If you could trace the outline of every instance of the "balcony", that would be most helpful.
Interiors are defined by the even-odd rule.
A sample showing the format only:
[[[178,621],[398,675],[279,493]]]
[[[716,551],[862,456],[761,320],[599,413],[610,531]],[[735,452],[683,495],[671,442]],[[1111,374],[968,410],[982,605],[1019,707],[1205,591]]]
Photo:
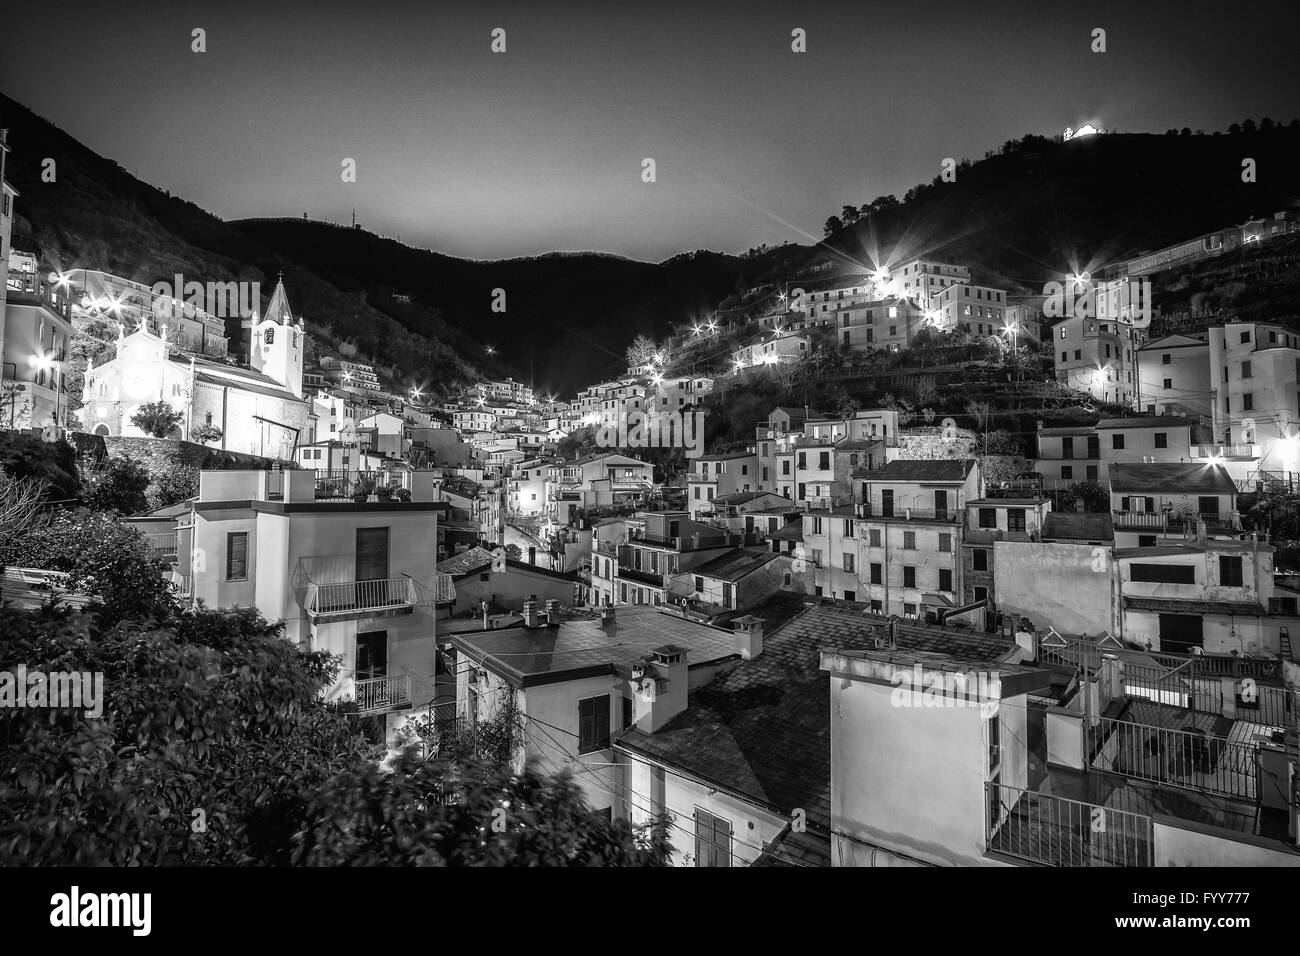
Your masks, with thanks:
[[[408,576],[391,578],[328,584],[309,583],[304,607],[309,616],[320,619],[342,619],[380,615],[391,616],[403,613],[411,614],[416,603],[415,582]]]
[[[354,698],[360,714],[372,714],[391,710],[411,707],[410,688],[410,678],[408,674],[359,679],[354,682]]]
[[[174,563],[177,557],[178,549],[176,531],[162,533],[149,533],[144,535],[146,545],[153,554],[166,559]]]
[[[1112,515],[1115,528],[1121,530],[1154,531],[1162,533],[1182,534],[1194,531],[1198,520],[1203,521],[1208,533],[1239,533],[1242,529],[1239,515],[1232,513],[1175,513],[1113,511]]]
[[[1258,458],[1260,454],[1260,446],[1256,444],[1226,444],[1210,445],[1203,444],[1190,446],[1191,458],[1210,459],[1216,458],[1246,460]]]
[[[1154,867],[1154,830],[1152,817],[986,781],[986,850],[1042,865],[1080,867]],[[1099,818],[1105,825],[1098,829]]]
[[[964,543],[975,545],[990,545],[998,541],[1019,542],[1029,542],[1035,540],[1034,534],[1026,530],[976,529],[966,529],[964,536]]]

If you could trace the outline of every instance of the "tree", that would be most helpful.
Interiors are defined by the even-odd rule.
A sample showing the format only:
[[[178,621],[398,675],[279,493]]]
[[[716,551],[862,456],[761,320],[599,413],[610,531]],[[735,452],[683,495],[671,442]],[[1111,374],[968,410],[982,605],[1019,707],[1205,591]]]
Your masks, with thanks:
[[[187,610],[158,625],[125,624],[94,630],[90,619],[60,609],[29,613],[0,607],[0,670],[55,670],[103,674],[102,714],[87,716],[83,709],[0,708],[0,737],[9,743],[0,752],[0,865],[660,865],[668,860],[667,817],[642,831],[591,813],[572,780],[474,762],[425,761],[412,746],[381,770],[378,750],[365,741],[347,707],[322,702],[320,691],[334,682],[340,660],[327,654],[301,652],[253,610]]]
[[[1228,133],[1232,135],[1236,135],[1241,133],[1242,129],[1241,124],[1233,122],[1228,128]]]
[[[176,462],[168,462],[152,475],[152,481],[146,492],[147,509],[152,510],[167,507],[197,496],[199,492],[200,470],[196,467]]]
[[[1247,134],[1252,134],[1256,132],[1256,125],[1254,119],[1245,119],[1242,124],[1242,131]]]
[[[99,612],[101,623],[112,624],[127,618],[165,620],[176,610],[172,587],[167,578],[169,566],[150,551],[140,532],[121,524],[113,513],[83,509],[55,513],[50,520],[0,543],[0,564],[65,572],[68,591],[88,595]]]
[[[828,238],[842,229],[844,225],[841,219],[837,216],[831,216],[826,221],[824,225],[824,236]]]
[[[0,468],[15,478],[31,478],[45,483],[48,500],[63,501],[77,497],[83,487],[78,472],[75,448],[65,441],[46,442],[42,438],[18,432],[0,432]]]
[[[857,207],[850,205],[843,205],[840,216],[841,220],[844,225],[850,225],[856,222],[859,217],[859,213]]]
[[[522,560],[523,554],[522,549],[517,544],[511,543],[507,543],[504,550],[507,558],[511,560],[518,561]]]
[[[658,348],[654,340],[643,334],[637,336],[624,352],[629,367],[649,364],[657,353]]]
[[[184,417],[183,413],[172,409],[170,405],[162,400],[141,405],[132,416],[130,422],[154,438],[165,438],[178,427]]]
[[[87,507],[102,511],[112,511],[129,515],[137,514],[149,507],[146,493],[152,478],[142,463],[127,457],[116,457],[97,462],[83,458],[82,479],[85,489],[82,494],[82,500]]]
[[[202,424],[191,429],[190,434],[190,440],[198,443],[205,444],[218,441],[223,437],[223,432],[221,428],[217,426],[206,424]]]

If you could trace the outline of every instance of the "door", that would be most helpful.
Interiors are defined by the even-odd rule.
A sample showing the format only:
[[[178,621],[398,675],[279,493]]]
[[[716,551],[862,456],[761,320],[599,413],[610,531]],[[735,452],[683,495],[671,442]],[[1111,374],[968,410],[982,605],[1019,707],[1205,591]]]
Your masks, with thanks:
[[[935,510],[935,517],[939,519],[947,519],[947,490],[935,490],[934,494]]]
[[[358,634],[356,638],[355,671],[358,680],[387,676],[387,631],[378,631]]]
[[[894,494],[892,489],[883,489],[881,493],[881,514],[885,517],[892,517],[894,513]]]
[[[389,604],[389,528],[360,528],[356,530],[355,590],[357,607],[379,607]]]
[[[1159,614],[1160,650],[1188,653],[1194,647],[1203,647],[1203,618],[1199,615],[1171,614]]]

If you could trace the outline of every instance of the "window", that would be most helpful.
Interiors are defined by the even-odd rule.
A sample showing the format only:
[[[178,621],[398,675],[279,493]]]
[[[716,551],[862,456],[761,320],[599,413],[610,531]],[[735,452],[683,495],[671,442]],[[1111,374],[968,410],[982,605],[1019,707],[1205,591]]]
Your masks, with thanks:
[[[856,591],[852,590],[847,590],[844,592],[843,599],[846,601],[852,602],[856,602]]]
[[[830,467],[830,452],[821,452],[819,455],[819,470],[828,470]]]
[[[1253,393],[1244,393],[1242,397],[1242,411],[1248,411],[1253,410]]]
[[[609,746],[610,726],[610,706],[609,695],[603,695],[579,701],[579,755],[603,749]]]
[[[904,603],[903,608],[904,616],[909,617],[916,617],[916,605],[913,603]]]
[[[854,572],[855,569],[854,562],[855,557],[853,553],[846,552],[842,554],[843,564],[843,570],[847,572]]]
[[[1154,433],[1154,447],[1158,449],[1164,449],[1168,447],[1168,438],[1167,433]]]
[[[882,565],[879,563],[872,563],[870,566],[870,583],[874,585],[878,585],[882,583]]]
[[[702,593],[704,590],[704,579],[700,576],[694,576],[694,591]]]
[[[916,568],[913,566],[904,566],[903,571],[904,587],[911,588],[916,587]]]
[[[904,550],[916,550],[916,533],[912,531],[905,531],[903,537],[903,546]]]
[[[1008,509],[1007,515],[1008,521],[1008,530],[1014,532],[1024,532],[1026,529],[1026,513],[1024,509],[1014,509]]]
[[[1074,352],[1074,360],[1077,361],[1081,360],[1081,350],[1076,349]]]
[[[815,568],[820,568],[821,566],[822,553],[820,549],[812,549],[812,560]]]
[[[1220,556],[1219,560],[1220,580],[1220,586],[1242,586],[1243,582],[1242,563],[1242,558],[1238,556]]]
[[[972,566],[974,571],[988,571],[988,555],[989,553],[987,549],[972,549]]]
[[[952,535],[949,533],[939,533],[939,553],[951,553],[952,549]]]
[[[987,599],[988,591],[986,587],[980,586],[976,586],[973,590],[975,601],[986,601]]]
[[[978,511],[978,527],[982,529],[997,529],[997,513],[995,508],[980,508]]]
[[[1172,358],[1170,354],[1166,353],[1161,356],[1161,363],[1166,365],[1171,364],[1171,360]]]
[[[248,532],[233,532],[227,534],[226,581],[247,581]]]
[[[1240,335],[1240,343],[1246,344],[1250,342],[1250,331],[1243,331]]]
[[[939,569],[938,574],[939,578],[938,591],[951,592],[953,589],[953,572],[949,569]]]
[[[1166,377],[1163,381],[1163,387],[1166,391],[1172,389],[1172,380]]]
[[[735,609],[733,605],[733,585],[729,582],[723,582],[722,589],[722,604],[724,608]]]
[[[1112,437],[1112,449],[1125,449],[1125,436],[1122,434],[1114,434]]]
[[[1252,363],[1249,361],[1243,361],[1241,365],[1241,379],[1252,378]]]
[[[1130,580],[1134,582],[1188,584],[1195,584],[1195,567],[1191,565],[1136,564],[1131,564],[1130,575]]]
[[[875,548],[881,547],[882,543],[882,537],[880,529],[869,529],[869,546]]]
[[[732,832],[730,823],[703,810],[697,809],[695,815],[695,854],[697,867],[731,867],[731,846]]]

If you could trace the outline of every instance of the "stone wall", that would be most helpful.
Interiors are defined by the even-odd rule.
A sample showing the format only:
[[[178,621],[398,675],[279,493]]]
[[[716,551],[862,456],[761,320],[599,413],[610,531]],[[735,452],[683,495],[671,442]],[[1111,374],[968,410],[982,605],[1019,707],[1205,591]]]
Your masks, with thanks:
[[[217,449],[187,441],[143,437],[104,436],[103,441],[109,457],[129,457],[141,461],[152,475],[169,466],[182,465],[211,470],[260,470],[271,469],[273,459]]]

